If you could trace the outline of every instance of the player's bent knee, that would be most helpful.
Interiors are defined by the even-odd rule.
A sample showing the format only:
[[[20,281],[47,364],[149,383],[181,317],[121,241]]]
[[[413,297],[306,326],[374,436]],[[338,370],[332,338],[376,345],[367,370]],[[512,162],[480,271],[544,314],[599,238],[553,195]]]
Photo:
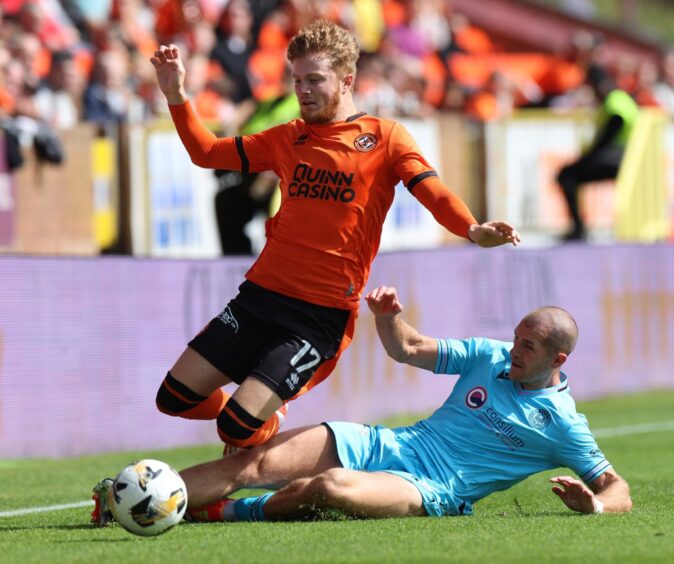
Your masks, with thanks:
[[[177,380],[169,371],[162,383],[157,393],[156,400],[156,405],[159,411],[168,415],[174,416],[178,416],[192,409],[208,398],[196,393],[184,384]]]
[[[217,427],[218,433],[222,441],[233,446],[242,447],[246,445],[247,441],[265,422],[255,417],[246,411],[234,398],[230,398],[217,418]]]
[[[347,495],[350,488],[351,482],[344,470],[340,468],[335,468],[326,471],[312,478],[308,487],[317,500],[323,500],[328,503],[338,500],[343,501]]]

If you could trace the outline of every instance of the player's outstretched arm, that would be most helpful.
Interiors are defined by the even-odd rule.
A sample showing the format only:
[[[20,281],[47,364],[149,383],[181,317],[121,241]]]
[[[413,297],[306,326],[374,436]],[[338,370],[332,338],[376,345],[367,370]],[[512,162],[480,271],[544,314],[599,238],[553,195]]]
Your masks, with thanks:
[[[185,68],[178,47],[172,44],[167,46],[163,45],[156,50],[150,60],[154,66],[159,86],[168,101],[170,112],[180,138],[194,164],[206,168],[218,168],[230,170],[241,170],[242,164],[233,138],[218,138],[200,122],[190,105],[184,88]]]
[[[558,484],[551,489],[562,501],[566,506],[575,511],[583,513],[592,513],[613,512],[617,513],[631,511],[632,505],[628,483],[612,470],[608,470],[592,482],[589,486],[580,480],[567,476],[560,476],[549,479],[553,483]]]
[[[490,221],[482,224],[474,224],[470,226],[468,233],[468,237],[474,242],[482,247],[494,247],[509,243],[515,246],[521,241],[521,237],[516,229],[508,223],[503,221]]]
[[[399,300],[396,289],[392,287],[380,286],[366,295],[365,299],[370,309],[375,316],[375,321],[378,334],[383,345],[389,356],[399,362],[430,370],[434,369],[437,359],[437,344],[436,340],[423,335],[400,318],[404,306]]]
[[[494,221],[478,224],[471,212],[461,198],[455,194],[435,176],[430,176],[415,186],[412,193],[432,214],[438,223],[456,235],[469,239],[482,247],[493,247],[509,243],[516,246],[520,241],[520,235],[513,226],[503,221]]]

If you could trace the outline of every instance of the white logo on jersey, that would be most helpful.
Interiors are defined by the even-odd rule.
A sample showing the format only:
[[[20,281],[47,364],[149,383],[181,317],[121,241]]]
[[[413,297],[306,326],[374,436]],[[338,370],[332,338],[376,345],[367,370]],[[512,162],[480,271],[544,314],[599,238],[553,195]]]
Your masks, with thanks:
[[[226,325],[232,326],[234,333],[237,333],[239,328],[238,323],[231,311],[228,305],[217,317],[219,319]]]
[[[541,408],[534,411],[528,414],[527,418],[532,427],[538,429],[542,429],[548,426],[552,419],[551,414],[545,409]]]

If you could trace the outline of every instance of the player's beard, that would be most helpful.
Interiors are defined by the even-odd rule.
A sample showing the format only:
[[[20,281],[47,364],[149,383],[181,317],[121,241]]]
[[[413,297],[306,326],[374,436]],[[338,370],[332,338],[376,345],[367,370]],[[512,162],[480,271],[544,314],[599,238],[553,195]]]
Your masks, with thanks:
[[[301,108],[301,114],[303,119],[306,123],[317,124],[321,124],[328,123],[334,120],[341,101],[341,96],[339,91],[336,91],[326,102],[323,108],[315,113],[308,114],[303,110]]]

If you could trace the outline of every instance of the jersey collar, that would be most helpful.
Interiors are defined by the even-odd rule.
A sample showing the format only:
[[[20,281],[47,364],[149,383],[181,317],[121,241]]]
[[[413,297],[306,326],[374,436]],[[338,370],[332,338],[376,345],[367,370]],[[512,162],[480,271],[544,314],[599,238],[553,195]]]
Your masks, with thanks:
[[[569,392],[568,377],[564,372],[561,372],[560,377],[560,382],[558,385],[546,388],[535,390],[530,390],[523,388],[521,384],[517,382],[512,382],[518,394],[529,396],[545,396],[554,394],[560,392]],[[503,371],[495,378],[499,379],[509,379],[509,373],[511,365],[511,361],[508,361],[505,366]]]
[[[343,120],[317,124],[304,122],[305,126],[311,129],[327,129],[342,126],[353,122],[362,117],[368,114],[365,112],[360,112],[350,116]]]

